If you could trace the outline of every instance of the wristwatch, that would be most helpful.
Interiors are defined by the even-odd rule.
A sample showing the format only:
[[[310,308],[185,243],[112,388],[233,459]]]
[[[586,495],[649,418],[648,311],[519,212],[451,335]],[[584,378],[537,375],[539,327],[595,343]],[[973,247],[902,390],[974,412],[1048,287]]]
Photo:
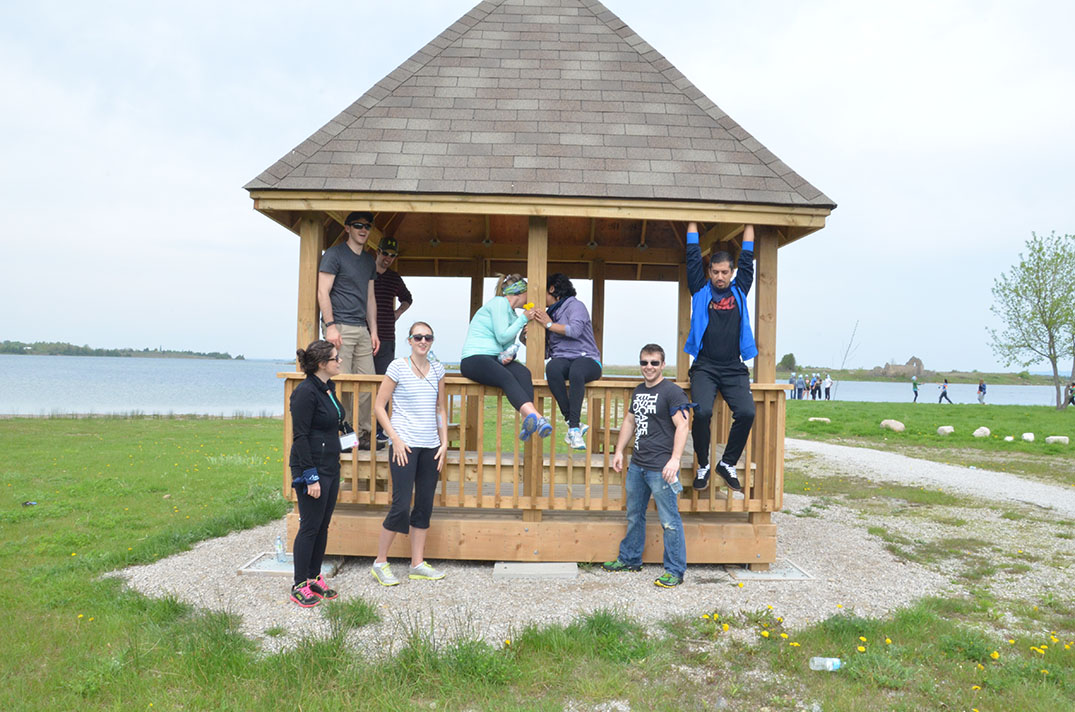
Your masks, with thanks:
[[[544,326],[546,329],[550,329],[553,323],[550,319],[550,321],[545,323]]]
[[[327,329],[328,327],[336,325],[336,321],[331,321],[333,322],[329,322],[325,323],[325,328]]]

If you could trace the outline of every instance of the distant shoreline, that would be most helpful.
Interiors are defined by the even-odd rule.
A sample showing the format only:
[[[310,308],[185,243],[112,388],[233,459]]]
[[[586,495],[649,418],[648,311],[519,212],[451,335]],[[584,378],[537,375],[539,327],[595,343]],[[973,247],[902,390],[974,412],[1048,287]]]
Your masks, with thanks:
[[[30,343],[6,340],[0,343],[0,354],[20,355],[55,356],[119,357],[121,358],[178,358],[224,360],[246,360],[243,355],[232,356],[226,352],[202,352],[143,348],[139,349],[128,348],[106,349],[90,347],[85,345],[79,346],[64,342],[36,342]]]

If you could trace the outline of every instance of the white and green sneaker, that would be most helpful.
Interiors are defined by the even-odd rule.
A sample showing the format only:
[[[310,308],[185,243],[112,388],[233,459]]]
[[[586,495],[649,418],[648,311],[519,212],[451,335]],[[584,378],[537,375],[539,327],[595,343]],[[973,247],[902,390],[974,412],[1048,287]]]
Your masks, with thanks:
[[[389,563],[385,562],[381,563],[375,562],[370,570],[374,578],[381,584],[385,586],[394,586],[400,583],[399,579],[392,573]]]
[[[565,441],[573,450],[586,450],[586,445],[580,429],[578,428],[570,428],[565,435]]]
[[[434,568],[424,560],[417,566],[409,568],[409,578],[416,580],[439,580],[444,578],[446,574]]]

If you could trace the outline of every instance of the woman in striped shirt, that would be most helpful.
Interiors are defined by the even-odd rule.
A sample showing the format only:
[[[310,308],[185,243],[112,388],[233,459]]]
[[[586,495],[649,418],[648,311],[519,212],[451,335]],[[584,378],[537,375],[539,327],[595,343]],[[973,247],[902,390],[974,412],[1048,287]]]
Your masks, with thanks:
[[[411,547],[410,579],[439,580],[445,576],[424,560],[424,549],[438,476],[444,465],[447,445],[447,417],[443,367],[439,361],[431,361],[428,357],[434,337],[432,328],[424,322],[415,322],[409,329],[410,357],[392,360],[378,391],[374,408],[378,421],[391,442],[389,461],[392,480],[392,505],[383,525],[376,558],[370,573],[383,585],[392,586],[400,583],[387,562],[388,551],[397,533],[409,534]],[[387,406],[392,400],[392,415],[388,417]],[[409,507],[414,494],[414,508]]]

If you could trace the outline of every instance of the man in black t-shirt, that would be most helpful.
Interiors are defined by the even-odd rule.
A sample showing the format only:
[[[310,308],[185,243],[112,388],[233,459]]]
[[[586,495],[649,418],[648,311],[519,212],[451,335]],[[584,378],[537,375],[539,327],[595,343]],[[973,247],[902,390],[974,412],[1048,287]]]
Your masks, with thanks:
[[[603,564],[604,569],[610,571],[641,571],[645,541],[646,513],[651,493],[655,501],[663,534],[664,556],[664,573],[654,581],[656,586],[670,588],[682,583],[686,566],[685,538],[678,506],[678,495],[683,489],[679,479],[680,461],[687,439],[689,424],[688,412],[692,406],[683,390],[673,382],[663,379],[664,349],[655,344],[648,344],[641,350],[640,363],[644,382],[634,389],[628,410],[623,420],[611,465],[616,472],[622,472],[625,447],[634,438],[634,449],[624,481],[627,504],[627,532],[620,545],[618,559]]]
[[[686,243],[687,279],[692,298],[691,325],[684,351],[695,358],[690,370],[691,392],[697,404],[692,431],[694,449],[699,464],[693,488],[700,491],[709,487],[710,464],[711,420],[716,396],[719,391],[732,412],[733,419],[724,452],[715,470],[733,491],[742,491],[742,486],[736,475],[736,465],[742,453],[755,416],[755,407],[750,387],[749,372],[744,362],[757,356],[746,299],[753,281],[753,225],[745,226],[738,269],[733,272],[731,256],[726,252],[716,252],[711,255],[708,271],[704,269],[696,222],[688,223]]]

